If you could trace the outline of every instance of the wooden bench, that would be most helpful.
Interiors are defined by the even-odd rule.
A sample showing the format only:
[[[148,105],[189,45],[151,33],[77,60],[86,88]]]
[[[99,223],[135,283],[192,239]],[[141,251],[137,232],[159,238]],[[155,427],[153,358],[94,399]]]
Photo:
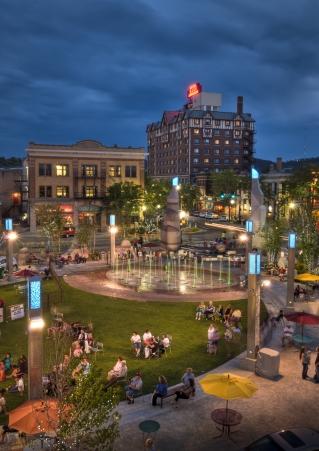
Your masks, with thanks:
[[[160,398],[160,404],[161,408],[163,407],[163,403],[164,399],[171,398],[169,397],[175,396],[175,392],[181,389],[184,385],[181,383],[169,389],[168,390],[167,394],[163,397]]]

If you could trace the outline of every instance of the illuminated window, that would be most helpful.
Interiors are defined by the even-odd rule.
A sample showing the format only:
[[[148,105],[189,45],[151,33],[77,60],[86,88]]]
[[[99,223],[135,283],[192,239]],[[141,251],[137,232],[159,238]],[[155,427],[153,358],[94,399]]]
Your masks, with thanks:
[[[240,141],[239,140],[235,140],[234,143],[236,144],[240,144]]]
[[[210,118],[206,118],[205,121],[205,125],[211,125],[211,119]]]
[[[69,174],[69,165],[56,165],[56,176],[68,176]]]
[[[56,197],[63,198],[68,198],[69,196],[69,187],[67,186],[57,186],[56,189]]]
[[[132,178],[136,178],[136,174],[137,174],[136,170],[136,166],[125,166],[125,177]]]
[[[204,140],[205,144],[210,144],[210,139],[207,138]]]
[[[209,158],[205,158],[204,161],[205,164],[208,164],[209,162]]]
[[[194,148],[194,152],[195,154],[199,154],[199,148]]]
[[[220,140],[219,139],[215,139],[214,142],[214,144],[219,145],[220,144]]]
[[[228,120],[225,121],[225,126],[230,126],[230,121]]]
[[[51,176],[52,174],[52,168],[51,164],[47,164],[41,163],[39,165],[39,176]]]
[[[194,134],[198,135],[200,132],[201,131],[197,128],[194,129]]]
[[[193,161],[193,163],[198,164],[199,163],[199,159],[198,158],[194,158]]]
[[[194,125],[200,125],[200,120],[198,119],[194,119]]]
[[[82,165],[82,175],[85,177],[96,177],[97,175],[97,166],[95,165]]]
[[[236,137],[240,137],[241,133],[239,130],[235,130],[235,135]]]
[[[230,141],[229,140],[225,140],[225,145],[229,145],[230,143]]]
[[[235,126],[238,127],[242,126],[241,125],[241,121],[240,120],[236,120],[235,122]]]
[[[97,193],[97,187],[95,186],[83,186],[83,196],[86,198],[92,198],[96,197]]]
[[[120,177],[121,175],[121,166],[117,165],[118,166],[112,166],[114,165],[110,166],[109,167],[109,176],[112,177]]]
[[[201,141],[197,138],[195,138],[193,142],[195,143],[193,144],[199,144],[200,142]]]
[[[239,164],[239,159],[237,158],[234,159],[234,164]]]

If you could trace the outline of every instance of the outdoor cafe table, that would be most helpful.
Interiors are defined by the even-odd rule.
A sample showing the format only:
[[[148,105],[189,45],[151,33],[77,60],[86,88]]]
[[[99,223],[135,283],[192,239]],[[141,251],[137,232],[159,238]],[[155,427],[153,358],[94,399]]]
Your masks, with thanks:
[[[222,430],[216,426],[222,433],[218,436],[214,438],[216,438],[221,436],[225,434],[229,438],[231,431],[231,427],[236,426],[240,424],[242,420],[242,415],[238,412],[232,409],[220,408],[221,409],[216,409],[211,413],[211,417],[214,422],[218,425],[222,426]]]
[[[293,337],[292,336],[294,342],[298,344],[310,344],[313,340],[313,339],[307,336],[303,336],[299,334],[294,334]]]

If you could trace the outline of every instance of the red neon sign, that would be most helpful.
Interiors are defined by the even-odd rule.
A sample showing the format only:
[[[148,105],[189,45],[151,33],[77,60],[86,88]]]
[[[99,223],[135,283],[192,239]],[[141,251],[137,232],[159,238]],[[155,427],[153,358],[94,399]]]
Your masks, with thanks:
[[[187,96],[188,98],[192,98],[193,96],[198,95],[201,91],[202,93],[202,85],[198,82],[191,84],[188,88],[187,92]]]

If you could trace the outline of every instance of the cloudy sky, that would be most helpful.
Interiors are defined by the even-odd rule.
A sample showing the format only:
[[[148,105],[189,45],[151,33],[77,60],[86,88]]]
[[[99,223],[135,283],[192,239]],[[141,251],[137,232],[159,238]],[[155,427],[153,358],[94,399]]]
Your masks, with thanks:
[[[145,128],[148,123],[159,119],[163,111],[181,107],[185,100],[185,92],[189,82],[200,81],[206,91],[223,92],[223,111],[234,111],[237,95],[244,95],[245,111],[252,113],[257,121],[256,152],[258,157],[273,158],[280,156],[287,158],[319,156],[318,134],[319,124],[319,24],[319,0],[196,0],[0,0],[0,155],[23,155],[26,144],[30,141],[45,143],[69,143],[88,138],[99,140],[106,144],[146,146]]]

